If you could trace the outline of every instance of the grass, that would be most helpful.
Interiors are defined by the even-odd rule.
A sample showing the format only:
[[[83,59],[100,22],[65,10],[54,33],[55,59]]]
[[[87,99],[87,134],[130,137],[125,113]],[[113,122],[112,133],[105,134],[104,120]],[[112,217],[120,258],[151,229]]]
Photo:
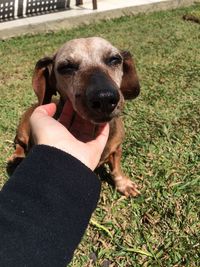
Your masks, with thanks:
[[[80,245],[70,266],[75,267],[120,267],[149,266],[200,267],[200,110],[200,25],[182,20],[184,14],[192,12],[199,12],[200,5],[188,8],[122,18],[83,27],[73,30],[13,39],[0,43],[0,85],[1,89],[0,108],[0,181],[1,185],[8,179],[5,170],[6,158],[13,152],[12,143],[19,118],[24,110],[36,99],[31,88],[31,77],[33,68],[36,61],[45,55],[50,55],[65,41],[73,38],[89,36],[100,36],[109,40],[119,48],[130,50],[134,54],[142,88],[141,96],[134,101],[127,102],[124,116],[126,131],[126,138],[123,148],[123,169],[140,187],[142,193],[140,197],[133,199],[127,199],[120,195],[107,183],[103,182],[101,198],[91,223]]]

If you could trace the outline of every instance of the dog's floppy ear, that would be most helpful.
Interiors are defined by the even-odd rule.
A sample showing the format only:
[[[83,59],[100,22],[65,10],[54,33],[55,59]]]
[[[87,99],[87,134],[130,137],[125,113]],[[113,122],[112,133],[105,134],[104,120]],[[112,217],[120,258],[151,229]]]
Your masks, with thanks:
[[[39,105],[46,104],[51,102],[52,95],[56,95],[55,80],[55,78],[52,70],[53,68],[53,57],[47,57],[40,59],[36,64],[32,81],[33,88],[37,97],[38,97],[38,101]]]
[[[133,59],[130,52],[126,51],[122,51],[121,54],[123,58],[123,73],[121,87],[120,89],[125,99],[131,99],[135,98],[139,95],[140,91],[140,86]]]

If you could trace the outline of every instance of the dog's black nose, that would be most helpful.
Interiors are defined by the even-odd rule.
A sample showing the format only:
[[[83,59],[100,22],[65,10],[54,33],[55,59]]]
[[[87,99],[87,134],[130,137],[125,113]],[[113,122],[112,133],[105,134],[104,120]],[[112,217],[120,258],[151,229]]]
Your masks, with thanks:
[[[109,114],[114,110],[118,103],[120,98],[119,94],[117,90],[111,89],[107,90],[106,89],[102,90],[97,90],[99,91],[93,90],[88,90],[87,95],[87,102],[90,109],[94,111],[99,113],[100,112],[104,113]]]

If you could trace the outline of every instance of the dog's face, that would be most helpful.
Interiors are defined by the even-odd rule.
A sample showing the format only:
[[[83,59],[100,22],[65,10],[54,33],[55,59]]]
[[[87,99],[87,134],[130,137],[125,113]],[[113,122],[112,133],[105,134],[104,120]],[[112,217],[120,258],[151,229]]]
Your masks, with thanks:
[[[68,97],[72,103],[74,108],[83,118],[96,122],[101,122],[108,121],[119,113],[123,104],[123,96],[119,89],[122,79],[123,72],[122,67],[122,57],[117,49],[104,39],[98,38],[89,38],[85,39],[78,39],[70,41],[63,46],[58,52],[55,59],[55,73],[57,84],[57,88],[63,98]]]
[[[139,84],[132,57],[129,52],[121,52],[107,41],[101,38],[96,37],[88,38],[74,39],[64,44],[52,58],[45,58],[39,61],[36,65],[33,81],[33,86],[39,100],[39,104],[50,102],[52,94],[58,91],[64,101],[68,98],[71,102],[75,111],[85,119],[95,123],[110,121],[113,117],[117,116],[123,107],[124,99],[128,99],[136,97],[139,93]]]

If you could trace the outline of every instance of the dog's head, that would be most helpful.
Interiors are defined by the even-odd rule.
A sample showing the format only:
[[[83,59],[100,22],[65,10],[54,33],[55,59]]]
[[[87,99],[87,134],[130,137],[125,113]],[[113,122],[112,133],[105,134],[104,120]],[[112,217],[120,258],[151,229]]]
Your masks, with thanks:
[[[49,103],[53,94],[59,93],[64,102],[68,97],[71,102],[75,111],[85,119],[95,123],[99,123],[108,121],[119,114],[123,106],[124,99],[131,99],[138,96],[140,89],[139,83],[132,56],[129,52],[121,51],[116,48],[107,41],[98,37],[75,39],[64,44],[53,57],[47,57],[42,59],[37,62],[33,78],[33,87],[38,98],[39,104]]]

